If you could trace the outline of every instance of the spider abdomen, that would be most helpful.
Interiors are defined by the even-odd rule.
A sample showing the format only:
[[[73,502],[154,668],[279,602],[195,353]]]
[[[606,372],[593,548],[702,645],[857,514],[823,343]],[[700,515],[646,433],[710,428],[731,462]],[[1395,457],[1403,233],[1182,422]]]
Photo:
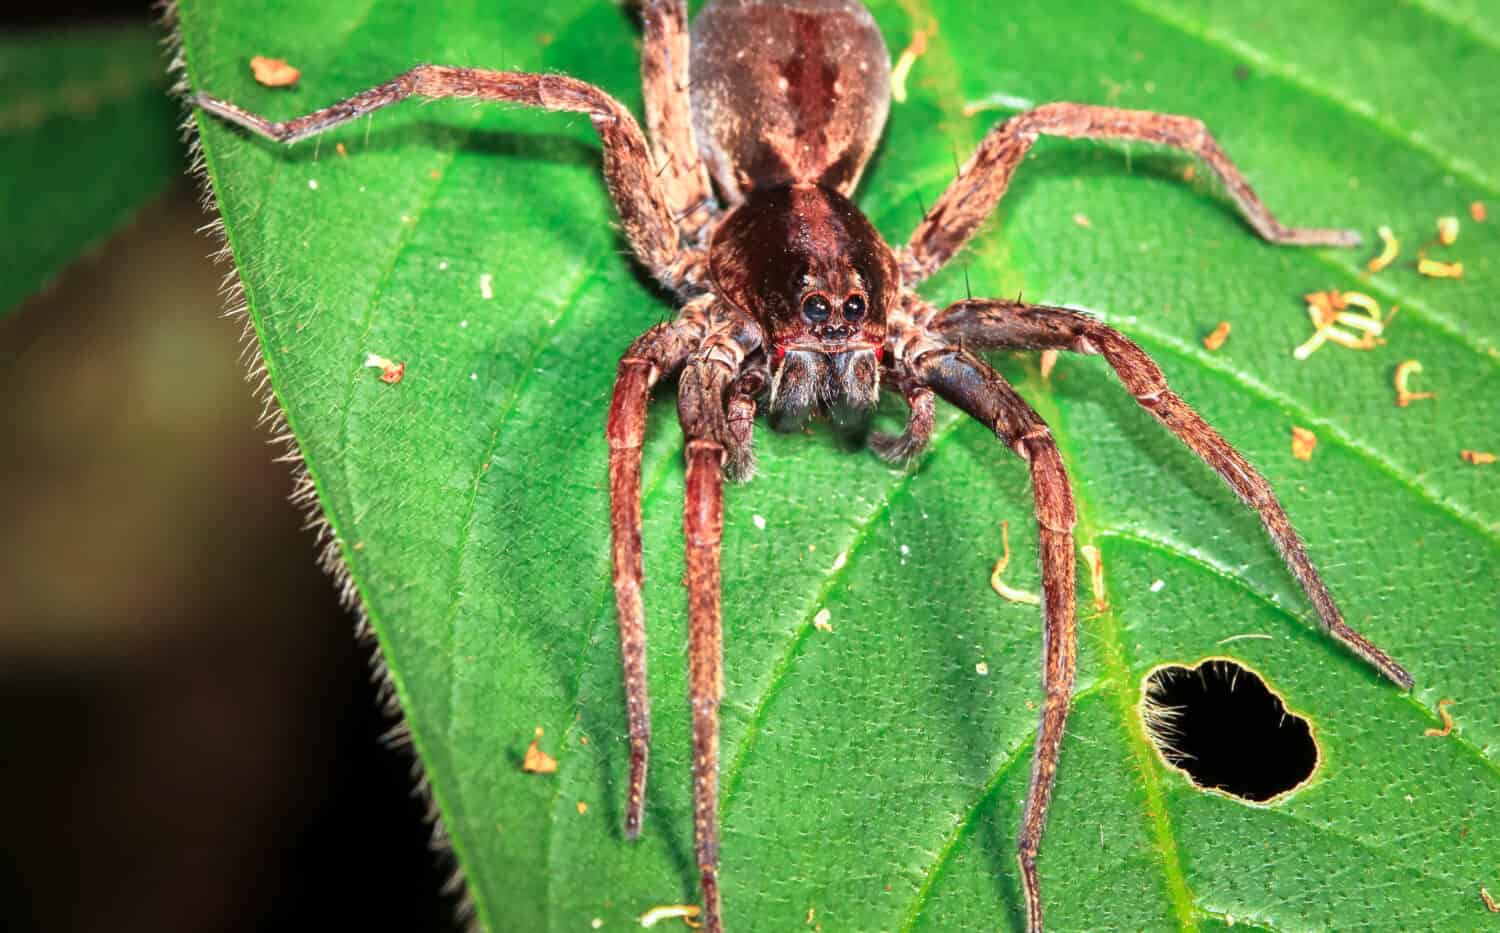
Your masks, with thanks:
[[[819,184],[847,195],[852,192],[882,132],[889,107],[890,56],[874,19],[858,0],[712,0],[691,24],[692,118],[700,152],[724,196],[736,204],[751,190],[797,183]]]

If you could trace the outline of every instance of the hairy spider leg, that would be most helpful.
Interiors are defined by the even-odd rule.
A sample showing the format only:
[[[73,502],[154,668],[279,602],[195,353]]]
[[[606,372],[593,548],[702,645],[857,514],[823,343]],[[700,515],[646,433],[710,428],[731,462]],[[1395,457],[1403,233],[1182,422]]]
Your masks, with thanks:
[[[674,214],[656,172],[647,143],[638,123],[626,108],[601,88],[564,75],[509,72],[421,64],[382,84],[314,112],[285,121],[272,121],[227,102],[200,92],[194,99],[202,109],[277,142],[293,143],[411,97],[432,99],[467,98],[518,104],[553,111],[586,112],[603,144],[605,181],[618,211],[627,241],[638,259],[664,286],[679,291],[697,282],[701,272],[701,253],[683,247]]]
[[[1029,931],[1042,931],[1042,906],[1036,861],[1047,815],[1074,685],[1076,660],[1075,554],[1073,532],[1075,511],[1070,484],[1062,458],[1046,424],[1000,375],[968,351],[954,347],[939,347],[925,352],[909,363],[913,382],[928,387],[985,425],[1029,464],[1038,525],[1043,595],[1043,667],[1044,701],[1038,726],[1030,780],[1018,838],[1018,854]]]
[[[1055,349],[1102,356],[1134,399],[1221,476],[1243,501],[1258,512],[1267,531],[1288,566],[1312,602],[1326,631],[1394,683],[1409,690],[1415,682],[1406,670],[1347,624],[1268,482],[1229,443],[1169,387],[1159,366],[1138,345],[1098,320],[1068,309],[1003,300],[972,300],[952,304],[939,315],[931,327],[942,337],[978,349]]]
[[[1360,235],[1350,230],[1284,227],[1259,199],[1245,178],[1197,118],[1061,102],[1048,104],[1017,115],[996,126],[984,138],[957,177],[923,218],[900,255],[904,284],[909,289],[944,266],[975,233],[1006,192],[1013,172],[1039,136],[1130,140],[1165,145],[1200,157],[1219,177],[1247,221],[1262,238],[1278,244],[1351,247],[1360,244]]]
[[[705,333],[701,314],[705,300],[688,305],[676,321],[657,325],[635,340],[620,361],[605,433],[610,447],[609,466],[613,584],[616,602],[628,726],[631,746],[624,833],[627,839],[637,839],[641,827],[650,747],[650,709],[646,665],[646,639],[642,593],[643,579],[640,472],[648,403],[652,387],[661,377],[676,374]]]
[[[723,522],[723,476],[727,458],[725,439],[731,430],[724,398],[740,374],[745,350],[727,331],[721,330],[711,335],[683,369],[679,384],[679,420],[687,440],[684,512],[685,562],[689,604],[689,685],[693,746],[693,801],[696,853],[703,903],[703,926],[708,933],[722,933],[722,923],[718,882],[719,852],[718,801],[719,751],[719,708],[723,695],[720,551]]]
[[[643,29],[641,76],[646,123],[664,195],[684,236],[693,242],[717,212],[717,202],[711,189],[708,171],[700,154],[693,125],[690,89],[690,37],[685,0],[644,0],[641,6]]]

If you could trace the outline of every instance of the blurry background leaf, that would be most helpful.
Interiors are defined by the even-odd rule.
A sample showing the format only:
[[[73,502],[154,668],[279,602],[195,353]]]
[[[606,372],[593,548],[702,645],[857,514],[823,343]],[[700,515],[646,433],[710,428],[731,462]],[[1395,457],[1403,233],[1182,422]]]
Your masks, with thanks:
[[[166,63],[155,30],[145,25],[83,28],[47,33],[16,32],[0,38],[0,203],[4,244],[0,257],[0,315],[12,310],[25,296],[46,284],[69,262],[110,234],[166,186],[183,164],[175,127],[181,110],[167,95]]]
[[[1397,265],[1374,277],[1363,266],[1374,250],[1298,251],[1261,244],[1184,156],[1135,147],[1043,140],[966,262],[973,291],[1088,307],[1155,353],[1177,388],[1269,475],[1351,620],[1410,667],[1419,687],[1407,698],[1324,638],[1254,517],[1125,395],[1098,359],[1065,358],[1045,383],[1028,355],[998,361],[1053,426],[1078,486],[1081,539],[1103,549],[1110,609],[1083,612],[1079,690],[1041,866],[1054,928],[1177,926],[1455,928],[1484,922],[1479,886],[1496,886],[1500,529],[1494,470],[1461,463],[1459,449],[1499,450],[1495,221],[1471,222],[1469,204],[1498,201],[1495,80],[1500,74],[1500,13],[1484,5],[1098,3],[1015,5],[993,14],[955,0],[872,4],[895,52],[932,19],[940,29],[915,67],[859,202],[898,243],[1000,112],[964,110],[987,99],[1076,100],[1200,115],[1288,223],[1393,227],[1408,246]],[[646,832],[637,846],[620,839],[624,725],[609,586],[603,420],[616,358],[632,337],[671,311],[621,251],[587,119],[454,102],[400,107],[287,150],[200,118],[210,171],[272,380],[377,633],[481,917],[494,930],[575,930],[695,896],[688,786],[678,435],[669,397],[654,405],[645,462],[645,535],[655,743]],[[790,930],[812,919],[829,930],[973,930],[1020,918],[1012,852],[1039,694],[1037,611],[1000,601],[986,585],[1003,518],[1021,556],[1035,549],[1026,472],[986,431],[947,412],[918,470],[900,473],[827,437],[760,433],[761,477],[727,493],[725,538],[724,891],[733,929]],[[571,72],[640,107],[630,11],[577,0],[530,6],[236,0],[181,9],[191,84],[280,119],[306,112],[423,62]],[[1136,713],[1141,678],[1156,664],[1228,654],[1257,669],[1316,729],[1323,761],[1310,786],[1270,808],[1197,792],[1148,749]],[[1328,346],[1299,364],[1290,351],[1311,333],[1300,295],[1326,287],[1359,289],[1402,309],[1385,345],[1366,354]],[[1411,265],[1439,215],[1461,215],[1462,281],[1424,280]],[[297,89],[268,91],[249,78],[251,55],[283,57],[304,71]],[[1438,400],[1394,407],[1392,371],[1412,357]],[[558,775],[524,775],[519,758],[539,725]],[[389,386],[362,363],[370,352],[407,364],[404,381]],[[1453,736],[1425,738],[1438,698],[1455,698]],[[965,294],[958,264],[923,289],[940,303]],[[1293,423],[1321,438],[1310,463],[1290,456]],[[1234,331],[1218,353],[1198,342],[1223,319]],[[1018,559],[1010,582],[1035,589],[1035,562]],[[818,610],[830,610],[832,633],[812,628]]]

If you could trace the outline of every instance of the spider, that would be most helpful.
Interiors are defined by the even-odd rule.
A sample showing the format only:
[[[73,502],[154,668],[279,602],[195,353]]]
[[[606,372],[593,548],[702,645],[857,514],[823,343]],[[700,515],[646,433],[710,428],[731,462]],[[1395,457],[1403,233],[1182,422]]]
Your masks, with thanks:
[[[869,435],[875,454],[900,464],[913,459],[930,439],[937,396],[984,423],[1029,466],[1041,544],[1044,697],[1017,844],[1027,929],[1042,930],[1043,904],[1036,866],[1074,681],[1076,653],[1074,507],[1064,462],[1043,420],[975,350],[1059,350],[1102,355],[1127,391],[1253,507],[1330,635],[1404,689],[1414,682],[1401,666],[1347,625],[1266,480],[1167,385],[1161,369],[1141,348],[1109,326],[1074,310],[1005,299],[968,299],[940,309],[920,298],[915,288],[952,259],[993,211],[1026,153],[1040,136],[1133,140],[1170,146],[1196,156],[1214,171],[1255,233],[1275,244],[1352,247],[1360,239],[1352,231],[1287,227],[1275,219],[1200,121],[1189,117],[1057,102],[1020,113],[994,126],[901,248],[891,248],[850,199],[885,126],[890,96],[889,52],[871,15],[857,0],[710,0],[689,28],[685,0],[643,0],[642,80],[649,138],[626,108],[600,88],[567,76],[423,65],[334,105],[285,122],[273,122],[206,94],[194,98],[202,109],[276,141],[291,143],[405,99],[464,97],[588,114],[602,142],[604,177],[635,257],[681,303],[677,318],[646,330],[621,357],[607,421],[613,569],[630,745],[625,836],[640,835],[650,746],[642,577],[640,466],[648,400],[657,381],[676,374],[686,465],[684,521],[689,612],[694,824],[704,926],[711,933],[724,930],[718,886],[719,705],[723,694],[720,570],[723,479],[746,480],[755,472],[751,434],[758,409],[780,430],[798,426],[816,414],[857,429],[873,410],[882,385],[902,395],[910,410],[903,433]]]

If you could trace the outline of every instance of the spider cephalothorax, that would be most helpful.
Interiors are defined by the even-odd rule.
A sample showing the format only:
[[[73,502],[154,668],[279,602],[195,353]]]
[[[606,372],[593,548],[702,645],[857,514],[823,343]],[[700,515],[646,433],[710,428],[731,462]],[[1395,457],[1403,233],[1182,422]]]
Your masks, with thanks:
[[[1207,464],[1254,510],[1331,635],[1400,686],[1412,686],[1410,674],[1346,624],[1266,480],[1170,388],[1160,368],[1133,342],[1104,323],[1066,308],[974,298],[938,310],[912,289],[952,259],[994,209],[1031,144],[1041,135],[1137,140],[1175,147],[1197,156],[1218,175],[1248,222],[1268,241],[1301,245],[1350,246],[1359,241],[1353,232],[1283,227],[1267,210],[1200,121],[1186,117],[1079,104],[1049,103],[996,125],[899,251],[892,250],[849,199],[881,134],[889,103],[890,59],[872,17],[856,0],[710,0],[689,33],[685,0],[642,0],[645,33],[642,72],[649,141],[629,111],[601,89],[570,77],[424,65],[330,107],[286,122],[272,122],[212,97],[198,96],[202,108],[276,140],[291,142],[410,96],[478,98],[588,114],[603,143],[605,177],[631,248],[644,267],[685,302],[676,319],[645,331],[622,356],[608,418],[612,553],[631,751],[625,820],[627,838],[640,833],[650,744],[641,581],[640,463],[649,394],[661,377],[678,375],[678,416],[687,439],[684,522],[689,613],[695,838],[707,933],[723,930],[718,891],[718,709],[723,691],[719,580],[723,477],[749,478],[756,406],[791,424],[820,409],[843,419],[870,410],[882,382],[900,390],[911,411],[900,437],[871,436],[872,448],[889,459],[905,461],[924,447],[932,430],[934,397],[939,395],[990,427],[1027,465],[1032,479],[1043,573],[1043,703],[1018,841],[1020,877],[1029,929],[1043,926],[1037,857],[1069,709],[1076,651],[1074,506],[1062,458],[1042,418],[975,351],[994,349],[1056,350],[1101,355],[1133,397]]]
[[[869,221],[845,196],[830,188],[805,183],[753,190],[717,227],[710,242],[709,269],[715,293],[761,326],[772,367],[768,408],[794,423],[815,409],[851,415],[870,410],[876,402],[887,329],[887,315],[898,294],[899,274],[894,256]]]

